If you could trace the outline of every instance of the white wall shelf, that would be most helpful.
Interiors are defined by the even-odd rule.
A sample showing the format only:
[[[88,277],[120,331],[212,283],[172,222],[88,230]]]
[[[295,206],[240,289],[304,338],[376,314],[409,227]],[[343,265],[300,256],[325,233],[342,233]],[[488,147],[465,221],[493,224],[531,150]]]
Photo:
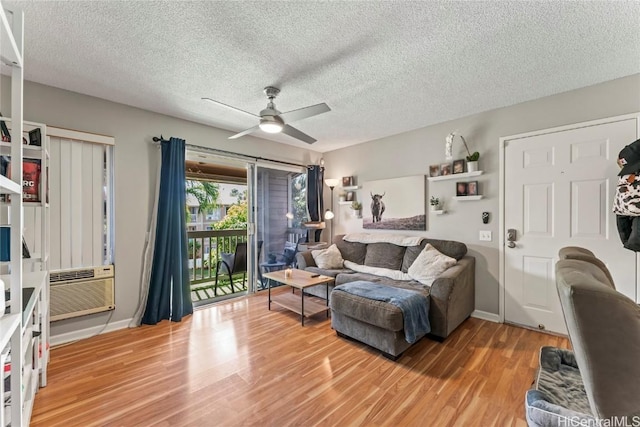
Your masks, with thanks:
[[[479,176],[483,174],[483,171],[477,171],[473,172],[470,172],[454,174],[440,176],[434,177],[428,177],[428,181],[432,182],[437,181],[451,180],[458,179],[462,179],[474,177]]]
[[[445,210],[431,210],[432,213],[436,215],[442,215],[447,213],[447,211]]]
[[[350,201],[339,201],[338,204],[341,205],[350,205],[354,202]]]
[[[475,201],[479,200],[483,198],[483,195],[476,195],[474,196],[453,196],[452,198],[453,200],[464,201]]]
[[[3,349],[6,346],[13,332],[17,329],[20,322],[20,314],[4,314],[0,319],[0,345]]]
[[[350,191],[361,189],[363,187],[356,185],[352,186],[346,186],[342,187],[343,190]]]
[[[21,194],[21,188],[19,184],[8,178],[4,176],[0,175],[0,194]]]
[[[23,152],[28,151],[32,151],[41,153],[42,152],[42,148],[41,146],[25,144],[23,142],[22,146]],[[5,147],[11,147],[11,142],[0,141],[0,146]],[[1,118],[2,120],[9,121],[10,123],[10,118]],[[7,122],[9,130],[12,128],[10,126]],[[27,128],[27,122],[25,122],[25,128]],[[40,155],[41,154],[38,154],[38,159]],[[28,157],[28,155],[25,156]]]

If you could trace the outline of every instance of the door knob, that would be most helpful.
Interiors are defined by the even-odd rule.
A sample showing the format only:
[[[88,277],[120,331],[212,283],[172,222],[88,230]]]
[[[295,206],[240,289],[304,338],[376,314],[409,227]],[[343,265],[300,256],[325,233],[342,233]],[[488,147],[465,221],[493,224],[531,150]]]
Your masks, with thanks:
[[[515,242],[517,238],[517,234],[516,229],[508,229],[506,238],[507,242],[507,246],[510,248],[514,248],[516,247],[516,243]]]

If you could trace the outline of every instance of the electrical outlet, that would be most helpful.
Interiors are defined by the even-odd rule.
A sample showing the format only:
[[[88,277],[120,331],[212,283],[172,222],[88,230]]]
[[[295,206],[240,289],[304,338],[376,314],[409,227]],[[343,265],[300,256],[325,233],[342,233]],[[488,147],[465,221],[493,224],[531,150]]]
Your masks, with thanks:
[[[492,241],[492,232],[487,230],[482,230],[480,231],[479,232],[479,240],[482,241]]]

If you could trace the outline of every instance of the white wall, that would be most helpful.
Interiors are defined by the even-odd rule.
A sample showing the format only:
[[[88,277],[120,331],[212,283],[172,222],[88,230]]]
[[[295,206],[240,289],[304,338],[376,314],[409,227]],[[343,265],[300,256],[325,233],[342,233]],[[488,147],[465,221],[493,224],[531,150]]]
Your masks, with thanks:
[[[157,148],[150,143],[152,137],[162,135],[166,138],[173,136],[185,139],[188,143],[303,164],[317,163],[320,157],[319,153],[253,137],[246,137],[239,140],[229,141],[230,132],[67,91],[43,85],[27,82],[24,91],[25,104],[24,113],[25,120],[44,123],[53,126],[107,135],[115,137],[115,236],[116,310],[111,312],[52,323],[52,335],[64,334],[83,329],[97,330],[108,322],[116,322],[131,318],[135,312],[139,298],[143,249],[148,220],[153,201],[157,168],[154,152]],[[2,76],[2,111],[9,112],[10,79]]]
[[[458,129],[465,138],[471,151],[480,151],[480,168],[486,172],[479,179],[479,190],[486,198],[473,202],[457,202],[450,199],[455,194],[455,180],[427,184],[427,200],[432,195],[439,196],[449,214],[438,216],[428,213],[427,232],[402,232],[409,234],[462,241],[468,245],[469,254],[476,257],[476,309],[497,314],[499,310],[498,188],[499,180],[499,138],[516,134],[630,113],[640,112],[640,74],[597,85],[474,115],[361,144],[325,154],[326,168],[325,177],[335,178],[354,175],[360,184],[367,181],[421,174],[428,175],[430,165],[444,162],[445,138],[452,131]],[[335,233],[361,231],[362,220],[351,218],[348,205],[336,206]],[[464,147],[460,139],[456,138],[453,148],[454,159],[464,158]],[[493,241],[481,243],[478,239],[479,230],[493,231]],[[370,203],[369,197],[360,190],[357,195],[367,210]],[[482,224],[481,214],[484,210],[490,212],[491,218],[489,224]]]

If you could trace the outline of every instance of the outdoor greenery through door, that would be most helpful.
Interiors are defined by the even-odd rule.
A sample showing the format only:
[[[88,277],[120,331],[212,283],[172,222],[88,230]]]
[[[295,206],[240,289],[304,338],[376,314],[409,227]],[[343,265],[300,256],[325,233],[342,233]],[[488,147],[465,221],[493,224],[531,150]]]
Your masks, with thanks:
[[[243,184],[229,184],[199,180],[186,180],[187,200],[187,228],[189,251],[189,267],[192,301],[196,303],[212,299],[216,296],[225,296],[233,293],[228,275],[221,272],[217,287],[214,291],[216,270],[222,253],[234,253],[237,243],[246,242],[247,216],[247,187]],[[246,284],[241,273],[233,275],[235,291],[246,291]]]

